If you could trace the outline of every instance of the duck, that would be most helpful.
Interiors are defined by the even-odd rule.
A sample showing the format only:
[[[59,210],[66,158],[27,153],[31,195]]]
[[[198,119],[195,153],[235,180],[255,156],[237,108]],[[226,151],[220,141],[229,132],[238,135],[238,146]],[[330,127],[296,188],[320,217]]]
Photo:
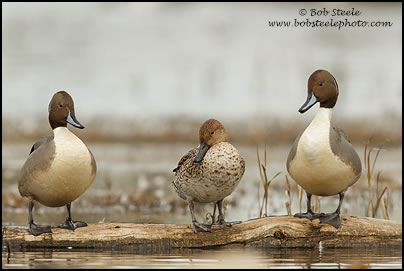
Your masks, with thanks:
[[[67,216],[65,222],[58,227],[68,229],[74,231],[76,228],[88,226],[86,222],[80,221],[73,221],[71,215],[71,203],[84,193],[93,182],[95,178],[97,169],[95,160],[93,155],[86,145],[73,133],[67,127],[67,123],[76,128],[83,129],[85,128],[77,119],[75,113],[73,99],[67,92],[62,90],[55,93],[52,98],[48,106],[49,118],[49,123],[53,131],[53,135],[41,137],[38,141],[34,143],[28,157],[23,166],[20,172],[18,187],[20,193],[22,197],[28,200],[28,230],[32,235],[37,236],[44,233],[52,233],[50,226],[35,225],[32,213],[35,201],[48,207],[57,207],[66,206],[67,210]]]
[[[292,146],[287,159],[287,171],[297,184],[305,190],[307,198],[307,212],[294,214],[295,217],[306,218],[311,220],[319,218],[321,223],[329,224],[337,228],[341,226],[340,212],[345,193],[349,188],[357,182],[361,175],[362,170],[361,161],[351,142],[345,134],[342,129],[333,126],[331,122],[333,109],[336,104],[338,98],[339,92],[337,81],[331,73],[326,70],[319,70],[313,71],[308,80],[308,88],[307,99],[298,111],[302,114],[306,112],[316,104],[319,103],[320,107],[316,115],[306,129],[297,136]],[[313,195],[325,197],[330,196],[339,195],[339,203],[337,209],[332,213],[314,213],[311,208],[311,196]]]
[[[173,170],[176,176],[172,182],[175,191],[182,199],[187,200],[192,219],[192,229],[194,233],[203,232],[210,232],[212,224],[230,226],[233,224],[240,223],[240,221],[226,222],[223,213],[223,200],[235,190],[241,179],[245,170],[245,161],[235,147],[229,143],[229,137],[225,128],[222,123],[215,119],[207,119],[201,126],[199,132],[199,138],[200,144],[186,153],[180,160],[177,167]],[[196,220],[194,212],[194,202],[203,203],[214,203],[214,213],[217,207],[219,212],[217,221],[213,218],[212,223],[208,224],[201,223]]]

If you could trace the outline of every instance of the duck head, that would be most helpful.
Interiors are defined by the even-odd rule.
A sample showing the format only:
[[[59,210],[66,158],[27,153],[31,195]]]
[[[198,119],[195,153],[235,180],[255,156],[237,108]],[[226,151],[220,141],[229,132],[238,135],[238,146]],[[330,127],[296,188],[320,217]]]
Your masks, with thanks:
[[[60,91],[55,93],[51,100],[48,108],[49,114],[49,122],[53,130],[54,128],[61,127],[67,127],[67,123],[68,123],[77,128],[81,129],[85,128],[76,118],[74,110],[74,104],[71,96],[67,92],[63,91]]]
[[[308,94],[307,99],[304,104],[300,107],[299,112],[302,113],[306,112],[308,110],[318,102],[320,103],[320,107],[329,108],[333,108],[336,104],[339,92],[337,83],[335,79],[332,74],[325,70],[317,70],[310,75],[308,82]]]
[[[195,157],[193,162],[201,162],[209,148],[214,145],[221,142],[228,142],[228,135],[226,130],[222,124],[218,120],[212,119],[208,119],[210,120],[205,121],[200,128],[199,134],[200,140],[200,146],[199,151]]]

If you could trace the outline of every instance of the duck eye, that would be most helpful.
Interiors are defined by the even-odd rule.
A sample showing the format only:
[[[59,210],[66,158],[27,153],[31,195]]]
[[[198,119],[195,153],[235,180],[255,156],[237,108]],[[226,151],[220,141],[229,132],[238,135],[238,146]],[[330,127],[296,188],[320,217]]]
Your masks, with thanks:
[[[323,86],[323,82],[322,82],[318,85]]]
[[[210,132],[211,135],[215,134],[214,133],[214,131]]]
[[[64,106],[61,104],[59,104],[59,108],[62,108]]]

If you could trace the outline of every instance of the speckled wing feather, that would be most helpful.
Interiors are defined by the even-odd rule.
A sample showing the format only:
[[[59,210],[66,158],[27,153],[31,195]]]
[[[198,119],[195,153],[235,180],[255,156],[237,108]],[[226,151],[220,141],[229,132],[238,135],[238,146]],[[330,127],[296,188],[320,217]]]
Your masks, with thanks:
[[[178,166],[175,170],[175,176],[172,184],[175,190],[180,197],[185,200],[206,203],[221,200],[231,194],[239,183],[244,172],[245,166],[244,160],[233,146],[227,142],[220,142],[209,148],[201,162],[194,162],[195,157],[199,151],[199,147],[190,150],[180,161]]]
[[[181,158],[178,164],[178,165],[174,170],[173,168],[173,172],[176,172],[176,176],[178,171],[185,162],[189,163],[188,160],[193,160],[197,153],[199,149],[199,146],[191,150]]]
[[[193,168],[193,164],[194,164],[193,160],[198,152],[199,148],[199,146],[191,150],[181,158],[179,162],[177,167],[173,170],[175,173],[175,177],[173,181],[172,180],[172,184],[176,192],[181,198],[185,200],[187,199],[187,195],[186,194],[183,190],[182,186],[187,180],[191,175],[188,171]]]

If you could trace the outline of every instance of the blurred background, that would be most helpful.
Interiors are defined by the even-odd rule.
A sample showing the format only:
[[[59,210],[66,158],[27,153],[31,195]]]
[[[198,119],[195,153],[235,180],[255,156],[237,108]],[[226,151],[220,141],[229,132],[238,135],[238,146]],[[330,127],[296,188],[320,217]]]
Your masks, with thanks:
[[[221,121],[229,132],[230,140],[246,160],[246,172],[237,190],[227,198],[226,220],[244,220],[257,217],[262,203],[263,187],[258,168],[257,150],[263,162],[266,149],[268,178],[278,175],[269,186],[268,215],[285,215],[299,211],[298,188],[290,177],[287,184],[286,160],[293,140],[307,126],[318,110],[318,105],[302,115],[297,111],[306,99],[308,78],[314,70],[323,69],[330,71],[338,82],[340,93],[333,115],[334,124],[343,129],[354,145],[363,163],[365,147],[371,151],[371,162],[381,148],[375,164],[373,177],[368,179],[365,169],[359,182],[346,193],[342,214],[366,216],[370,198],[374,217],[389,218],[401,222],[402,194],[402,3],[2,3],[2,225],[27,225],[27,206],[17,190],[18,174],[33,144],[40,136],[52,134],[48,121],[48,105],[55,91],[65,90],[73,97],[77,119],[87,128],[80,130],[68,127],[89,146],[95,157],[98,168],[96,180],[86,193],[73,203],[73,218],[89,222],[112,221],[155,223],[190,223],[191,219],[186,203],[177,196],[171,186],[175,168],[182,155],[198,144],[198,129],[205,119],[215,118]],[[269,21],[331,20],[361,20],[391,22],[393,26],[373,28],[351,27],[344,28],[270,27]],[[61,224],[65,216],[65,208],[49,208],[39,205],[34,214],[39,223]],[[360,16],[339,17],[299,15],[299,9],[325,8],[329,9],[360,10]],[[338,205],[338,196],[321,199],[321,211],[333,212]],[[197,205],[200,221],[213,207],[208,204]],[[385,209],[374,207],[378,197],[382,198]],[[303,200],[303,212],[307,206]]]

